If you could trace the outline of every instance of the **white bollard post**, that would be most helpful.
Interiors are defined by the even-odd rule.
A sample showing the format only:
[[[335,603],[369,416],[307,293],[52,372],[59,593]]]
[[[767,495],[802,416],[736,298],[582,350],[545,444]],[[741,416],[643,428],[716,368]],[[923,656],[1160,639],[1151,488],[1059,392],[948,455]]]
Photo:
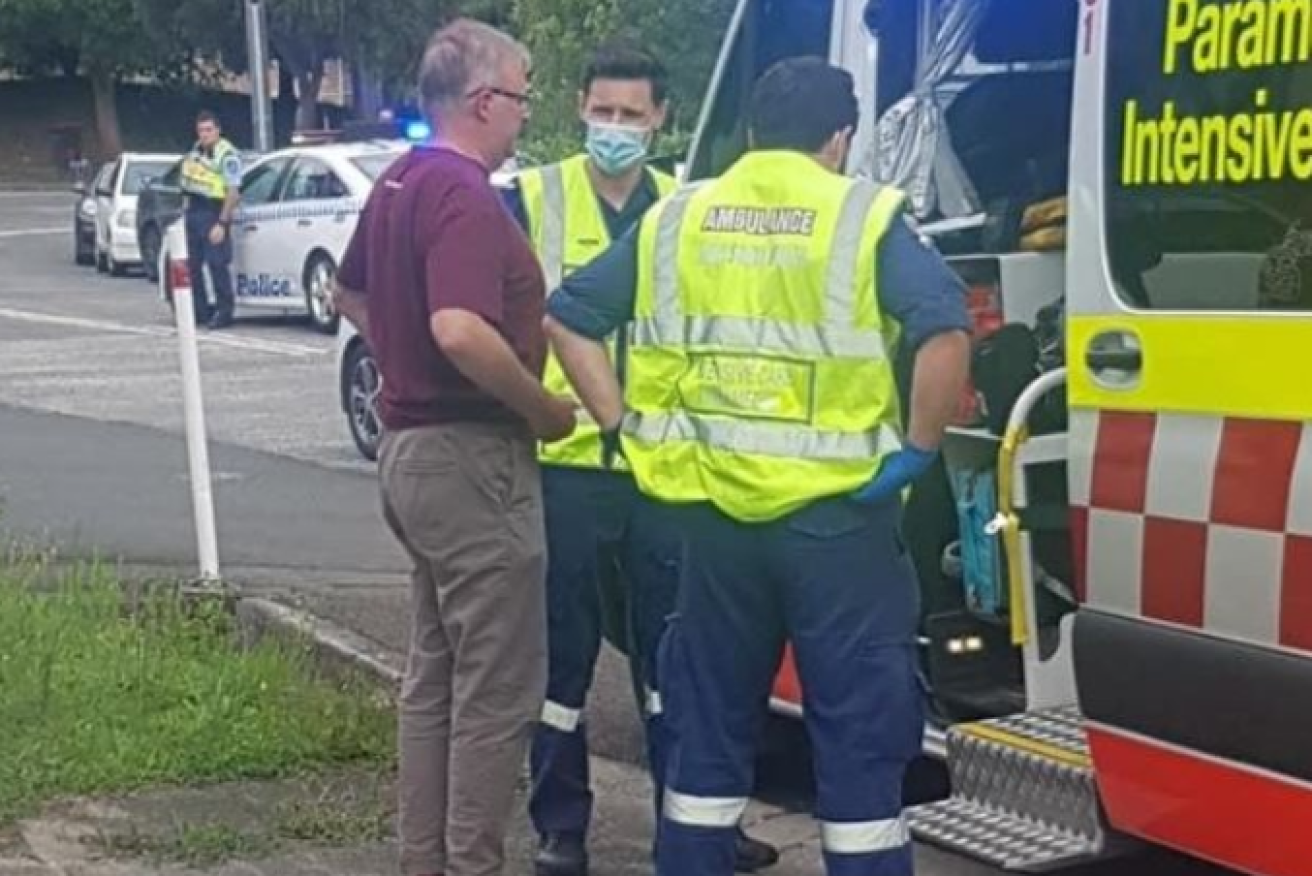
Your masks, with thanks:
[[[220,579],[215,514],[205,425],[193,296],[186,258],[178,258],[176,247],[169,247],[170,256],[164,268],[169,272],[178,337],[183,391],[190,480],[200,569],[200,581],[204,584],[218,584]]]

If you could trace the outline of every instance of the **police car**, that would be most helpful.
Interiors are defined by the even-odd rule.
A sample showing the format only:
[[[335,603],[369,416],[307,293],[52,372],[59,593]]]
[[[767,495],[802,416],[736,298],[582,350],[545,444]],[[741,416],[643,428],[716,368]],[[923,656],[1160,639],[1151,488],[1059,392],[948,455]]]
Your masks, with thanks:
[[[372,185],[382,172],[410,146],[403,140],[376,141],[293,146],[267,154],[246,169],[241,186],[240,204],[231,224],[233,247],[232,273],[237,316],[261,313],[304,314],[317,330],[331,335],[337,331],[339,319],[331,304],[331,283]],[[185,248],[184,236],[175,232],[167,236],[160,253],[160,295],[165,302],[172,302],[168,265],[176,249]]]

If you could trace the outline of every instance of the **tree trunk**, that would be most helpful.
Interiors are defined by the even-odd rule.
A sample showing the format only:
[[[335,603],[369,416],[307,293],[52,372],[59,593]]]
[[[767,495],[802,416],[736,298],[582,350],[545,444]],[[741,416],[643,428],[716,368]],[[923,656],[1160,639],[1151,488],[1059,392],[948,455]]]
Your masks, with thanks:
[[[77,77],[80,71],[80,59],[76,51],[66,50],[59,50],[56,62],[62,75],[67,78],[73,78]]]
[[[319,66],[302,72],[297,75],[298,97],[298,105],[296,123],[296,130],[314,130],[321,127],[318,109],[319,97],[323,79],[323,68],[321,63]]]
[[[352,64],[351,69],[354,118],[370,121],[376,121],[383,106],[382,87],[372,67],[361,64]]]
[[[115,78],[110,72],[93,70],[90,73],[97,130],[102,155],[107,158],[117,157],[122,151],[121,129],[119,121]]]
[[[280,61],[278,65],[278,104],[294,107],[296,103],[296,78],[287,63]]]

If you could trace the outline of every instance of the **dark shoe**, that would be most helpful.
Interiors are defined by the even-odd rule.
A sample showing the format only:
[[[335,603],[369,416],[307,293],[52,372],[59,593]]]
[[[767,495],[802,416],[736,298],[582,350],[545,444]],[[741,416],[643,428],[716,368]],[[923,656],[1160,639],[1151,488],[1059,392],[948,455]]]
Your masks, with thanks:
[[[779,859],[779,853],[776,848],[762,841],[751,838],[742,829],[738,827],[735,848],[735,871],[742,873],[753,873],[759,870],[767,868],[777,863]]]
[[[588,876],[588,857],[584,841],[581,837],[563,834],[549,834],[543,838],[535,859],[535,876]]]
[[[224,329],[233,325],[234,321],[232,314],[217,313],[208,321],[208,328],[212,330]]]

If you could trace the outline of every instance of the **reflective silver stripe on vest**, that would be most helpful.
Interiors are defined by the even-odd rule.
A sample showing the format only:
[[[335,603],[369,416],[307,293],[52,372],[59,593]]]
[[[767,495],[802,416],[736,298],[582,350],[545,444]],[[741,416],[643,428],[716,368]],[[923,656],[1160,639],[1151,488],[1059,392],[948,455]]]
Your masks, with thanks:
[[[893,429],[883,426],[869,432],[858,433],[817,430],[798,425],[701,416],[685,411],[650,414],[631,412],[625,416],[623,427],[626,434],[644,443],[657,444],[669,441],[694,441],[718,450],[791,459],[839,461],[865,461],[900,449],[900,439]]]
[[[682,187],[672,197],[659,216],[654,247],[653,279],[654,313],[660,315],[682,315],[678,292],[678,269],[679,239],[691,196],[709,181],[703,181]],[[677,339],[669,339],[669,342],[678,343]]]
[[[634,319],[634,342],[646,346],[720,347],[779,354],[806,355],[818,358],[841,358],[877,361],[887,359],[884,339],[878,331],[836,326],[824,326],[740,317],[722,316],[677,318],[660,315],[653,318]]]
[[[642,346],[681,346],[690,345],[743,348],[826,357],[883,359],[887,356],[883,337],[875,329],[860,329],[856,326],[858,291],[856,279],[861,257],[874,258],[874,254],[860,251],[867,220],[881,190],[878,185],[858,180],[849,187],[839,214],[830,251],[825,284],[825,311],[823,324],[809,325],[791,322],[725,317],[697,317],[685,315],[680,304],[678,276],[681,232],[691,196],[701,185],[686,186],[677,192],[659,217],[654,250],[654,317],[635,319],[635,344]]]
[[[566,204],[563,171],[559,163],[542,168],[542,211],[540,235],[541,243],[540,261],[544,272],[548,293],[560,286],[563,280],[565,249],[565,220]]]
[[[868,217],[880,190],[879,185],[857,180],[850,186],[840,211],[830,253],[826,283],[826,324],[836,327],[850,327],[855,325],[858,291],[856,282],[859,260],[862,256],[861,246]],[[873,259],[875,254],[869,252],[865,257]]]

